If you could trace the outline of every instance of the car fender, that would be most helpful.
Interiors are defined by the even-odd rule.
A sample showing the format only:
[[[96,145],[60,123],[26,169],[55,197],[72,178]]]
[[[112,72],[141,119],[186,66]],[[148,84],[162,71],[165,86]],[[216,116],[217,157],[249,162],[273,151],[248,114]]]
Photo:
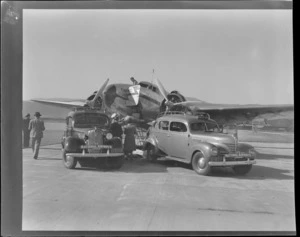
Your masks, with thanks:
[[[150,145],[154,146],[156,151],[158,151],[157,143],[158,145],[158,143],[156,138],[151,136],[152,137],[148,137],[145,141],[145,142],[143,146],[143,150],[147,150],[148,146]]]
[[[238,151],[243,152],[247,152],[251,149],[254,149],[254,147],[248,144],[244,143],[239,143],[237,149]]]
[[[205,157],[210,157],[211,155],[211,149],[213,146],[212,144],[205,142],[200,142],[202,143],[197,143],[192,145],[189,150],[188,159],[189,162],[193,161],[192,160],[193,155],[198,151],[202,153],[204,156]]]
[[[82,151],[81,146],[81,145],[85,145],[85,143],[83,139],[71,137],[67,137],[64,141],[64,148],[66,152],[72,152],[77,153],[75,152],[80,152]]]

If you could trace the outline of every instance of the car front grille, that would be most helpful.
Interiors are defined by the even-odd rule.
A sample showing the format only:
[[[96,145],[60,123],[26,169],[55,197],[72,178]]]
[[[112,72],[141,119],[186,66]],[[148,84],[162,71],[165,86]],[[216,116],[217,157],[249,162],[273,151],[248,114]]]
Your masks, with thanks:
[[[236,152],[236,145],[231,143],[225,143],[225,145],[229,148],[229,152],[232,153]]]
[[[231,157],[227,157],[226,160],[227,161],[246,161],[249,159],[245,157],[239,158]]]

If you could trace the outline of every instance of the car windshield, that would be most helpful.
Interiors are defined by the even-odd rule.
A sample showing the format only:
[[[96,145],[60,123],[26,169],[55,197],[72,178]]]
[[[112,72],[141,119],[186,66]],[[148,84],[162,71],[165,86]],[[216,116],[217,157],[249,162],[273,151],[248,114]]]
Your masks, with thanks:
[[[91,128],[97,126],[97,127],[101,127],[109,125],[109,120],[107,116],[95,113],[82,113],[84,114],[79,114],[75,116],[74,117],[74,127],[77,128]]]
[[[209,122],[195,122],[190,124],[190,128],[192,133],[195,132],[218,132],[220,131],[217,123]]]

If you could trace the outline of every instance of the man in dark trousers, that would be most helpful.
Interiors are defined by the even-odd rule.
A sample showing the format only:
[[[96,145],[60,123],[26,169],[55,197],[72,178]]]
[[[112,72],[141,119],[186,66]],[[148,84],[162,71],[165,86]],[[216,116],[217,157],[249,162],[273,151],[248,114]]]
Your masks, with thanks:
[[[34,114],[35,118],[30,121],[29,125],[29,129],[31,132],[31,140],[32,138],[31,145],[34,154],[33,158],[36,159],[38,158],[39,149],[41,141],[41,140],[43,137],[43,131],[45,130],[44,121],[40,119],[41,114],[38,112],[37,112]]]
[[[135,135],[137,134],[136,129],[136,127],[131,123],[127,123],[124,127],[124,132],[125,136],[124,143],[124,149],[125,159],[133,159],[133,155],[132,153],[135,149],[136,151],[136,146]]]
[[[25,117],[24,119],[23,117],[23,144],[24,148],[28,148],[29,147],[30,133],[29,126],[30,118],[30,114],[28,113]]]
[[[123,131],[121,125],[119,123],[119,115],[117,113],[113,113],[115,114],[112,114],[111,119],[112,117],[112,122],[110,127],[113,137],[119,137],[122,141],[122,137]]]

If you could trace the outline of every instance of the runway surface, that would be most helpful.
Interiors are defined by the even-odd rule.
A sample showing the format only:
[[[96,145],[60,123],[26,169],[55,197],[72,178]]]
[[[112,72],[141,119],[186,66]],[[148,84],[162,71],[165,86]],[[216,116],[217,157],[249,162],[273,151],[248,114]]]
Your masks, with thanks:
[[[118,171],[81,168],[78,163],[75,170],[65,169],[62,163],[60,144],[41,146],[39,159],[34,161],[31,149],[23,149],[23,231],[114,231],[118,230],[125,231],[295,231],[294,166],[294,146],[290,143],[249,143],[255,146],[258,153],[257,162],[247,176],[236,176],[230,168],[215,168],[210,176],[199,176],[187,165],[165,160],[161,160],[155,163],[150,163],[143,158],[125,162],[124,166]]]

